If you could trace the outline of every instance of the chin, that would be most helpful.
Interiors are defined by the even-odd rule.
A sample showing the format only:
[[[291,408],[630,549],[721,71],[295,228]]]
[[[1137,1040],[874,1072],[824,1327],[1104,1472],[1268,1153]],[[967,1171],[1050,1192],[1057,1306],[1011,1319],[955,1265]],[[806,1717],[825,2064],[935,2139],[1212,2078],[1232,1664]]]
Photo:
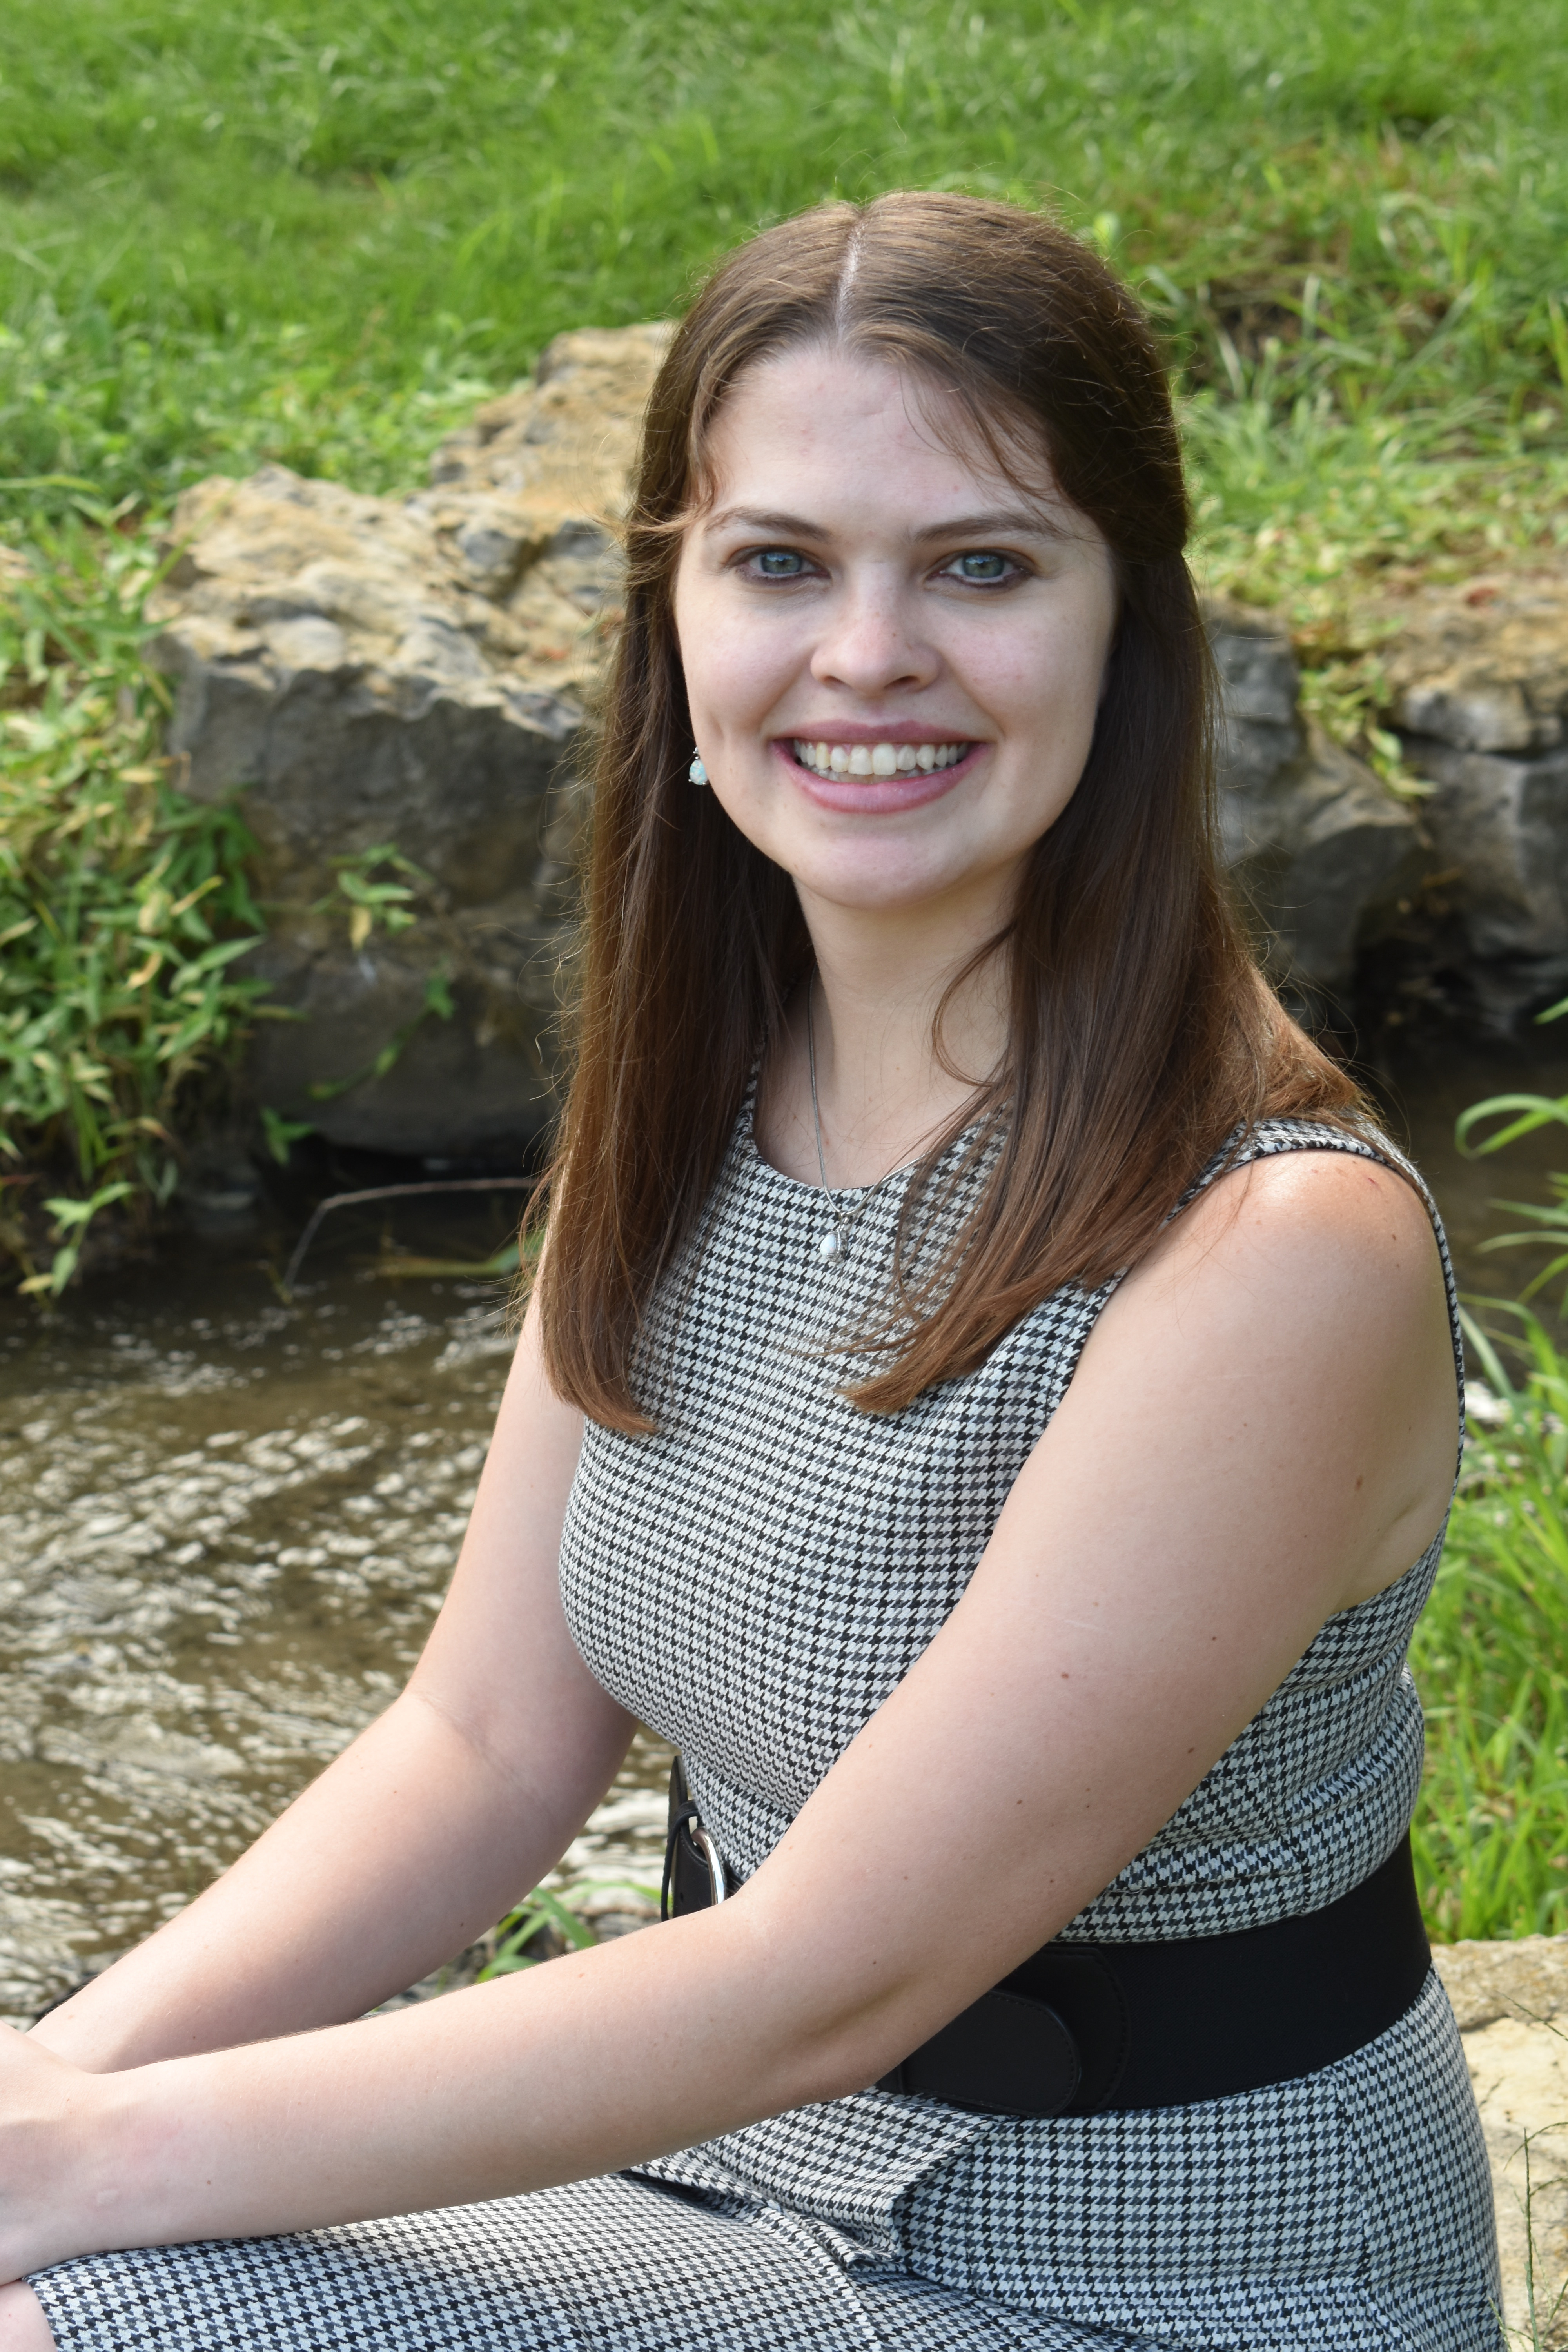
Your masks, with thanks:
[[[813,869],[805,864],[791,870],[799,888],[848,912],[886,913],[914,911],[962,887],[968,876],[961,872],[868,871],[865,867]]]

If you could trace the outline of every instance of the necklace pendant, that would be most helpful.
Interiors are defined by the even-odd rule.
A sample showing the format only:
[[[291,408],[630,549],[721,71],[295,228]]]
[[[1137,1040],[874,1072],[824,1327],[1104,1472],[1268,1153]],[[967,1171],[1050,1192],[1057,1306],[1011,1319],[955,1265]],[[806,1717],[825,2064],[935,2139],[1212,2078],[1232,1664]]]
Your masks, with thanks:
[[[823,1262],[835,1263],[844,1256],[844,1244],[841,1233],[836,1228],[821,1238],[817,1244],[817,1255]]]

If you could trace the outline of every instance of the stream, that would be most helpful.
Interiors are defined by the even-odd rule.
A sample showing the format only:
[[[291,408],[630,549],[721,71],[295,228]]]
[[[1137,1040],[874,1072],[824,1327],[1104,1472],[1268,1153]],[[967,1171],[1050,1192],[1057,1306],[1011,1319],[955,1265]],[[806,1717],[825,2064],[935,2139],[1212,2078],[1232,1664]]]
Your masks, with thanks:
[[[384,1235],[435,1256],[479,1260],[494,1249],[500,1211],[492,1203],[391,1203],[328,1218],[293,1304],[281,1301],[271,1276],[297,1235],[281,1228],[188,1245],[82,1290],[47,1321],[15,1296],[0,1301],[0,2014],[19,2021],[144,1934],[196,1894],[394,1695],[416,1657],[454,1564],[510,1352],[504,1285],[458,1277],[387,1279],[379,1255]],[[1544,1199],[1544,1171],[1568,1162],[1568,1138],[1552,1129],[1491,1161],[1465,1162],[1451,1143],[1456,1112],[1493,1090],[1568,1087],[1568,1066],[1524,1064],[1500,1049],[1406,1066],[1388,1090],[1391,1128],[1407,1140],[1439,1196],[1467,1290],[1516,1290],[1538,1260],[1479,1250],[1500,1223],[1494,1199]],[[662,1851],[664,1750],[640,1735],[611,1793],[552,1881],[612,1931],[646,1916]]]

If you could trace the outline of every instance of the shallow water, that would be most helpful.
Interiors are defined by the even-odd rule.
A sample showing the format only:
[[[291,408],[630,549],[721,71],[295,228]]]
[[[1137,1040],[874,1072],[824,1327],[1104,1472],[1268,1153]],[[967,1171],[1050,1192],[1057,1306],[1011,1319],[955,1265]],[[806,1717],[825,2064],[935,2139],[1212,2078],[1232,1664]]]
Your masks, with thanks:
[[[291,1233],[192,1248],[78,1297],[48,1325],[16,1300],[0,1305],[0,2012],[21,2017],[153,1927],[197,1892],[394,1694],[414,1661],[453,1565],[510,1352],[501,1287],[476,1282],[381,1280],[367,1261],[384,1212],[336,1217],[312,1253],[300,1301],[281,1304],[262,1261],[285,1255]],[[1521,1262],[1478,1250],[1500,1222],[1491,1199],[1543,1197],[1542,1171],[1568,1161],[1568,1137],[1550,1132],[1497,1161],[1464,1163],[1451,1149],[1452,1118],[1467,1103],[1501,1087],[1568,1086],[1562,1065],[1530,1069],[1480,1053],[1403,1072],[1393,1118],[1436,1184],[1468,1288],[1500,1291],[1522,1279]],[[658,1879],[665,1756],[640,1739],[607,1802],[567,1856],[561,1883],[604,1882],[589,1910],[636,1912],[622,1885]],[[405,1244],[478,1258],[495,1245],[477,1210],[397,1219]]]

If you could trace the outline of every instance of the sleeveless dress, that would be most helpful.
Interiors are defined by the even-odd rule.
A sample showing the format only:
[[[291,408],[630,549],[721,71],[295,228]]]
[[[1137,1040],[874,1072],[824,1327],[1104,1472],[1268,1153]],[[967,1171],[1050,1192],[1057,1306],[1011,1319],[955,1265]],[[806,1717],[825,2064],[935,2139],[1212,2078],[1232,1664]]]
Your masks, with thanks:
[[[783,2115],[626,2174],[481,2204],[283,2237],[85,2257],[31,2281],[64,2352],[226,2352],[229,2349],[530,2352],[1500,2352],[1499,2285],[1489,2167],[1456,2024],[1433,1974],[1412,2008],[1374,2042],[1310,2076],[1187,2106],[1049,2119],[1000,2118],[874,2089]],[[755,1149],[748,1099],[696,1243],[653,1302],[643,1366],[658,1432],[637,1439],[589,1425],[563,1533],[561,1586],[574,1637],[600,1683],[681,1751],[700,1816],[742,1878],[759,1866],[818,1781],[919,1656],[963,1593],[1017,1474],[1060,1400],[1114,1285],[1059,1291],[1017,1322],[981,1366],[884,1418],[862,1415],[840,1392],[858,1363],[839,1342],[882,1291],[904,1187],[829,1195],[772,1169]],[[1330,1904],[1376,1868],[1405,1833],[1418,1791],[1424,1733],[1405,1651],[1438,1564],[1442,1535],[1392,1587],[1329,1620],[1271,1698],[1149,1845],[1062,1931],[1068,1940],[1175,1939],[1259,1925]],[[1237,1158],[1320,1149],[1405,1164],[1381,1137],[1280,1121],[1256,1129]],[[950,1150],[918,1247],[941,1248],[984,1171],[963,1138]],[[817,1246],[859,1199],[844,1259],[825,1264]],[[1431,1200],[1461,1370],[1453,1275]]]

